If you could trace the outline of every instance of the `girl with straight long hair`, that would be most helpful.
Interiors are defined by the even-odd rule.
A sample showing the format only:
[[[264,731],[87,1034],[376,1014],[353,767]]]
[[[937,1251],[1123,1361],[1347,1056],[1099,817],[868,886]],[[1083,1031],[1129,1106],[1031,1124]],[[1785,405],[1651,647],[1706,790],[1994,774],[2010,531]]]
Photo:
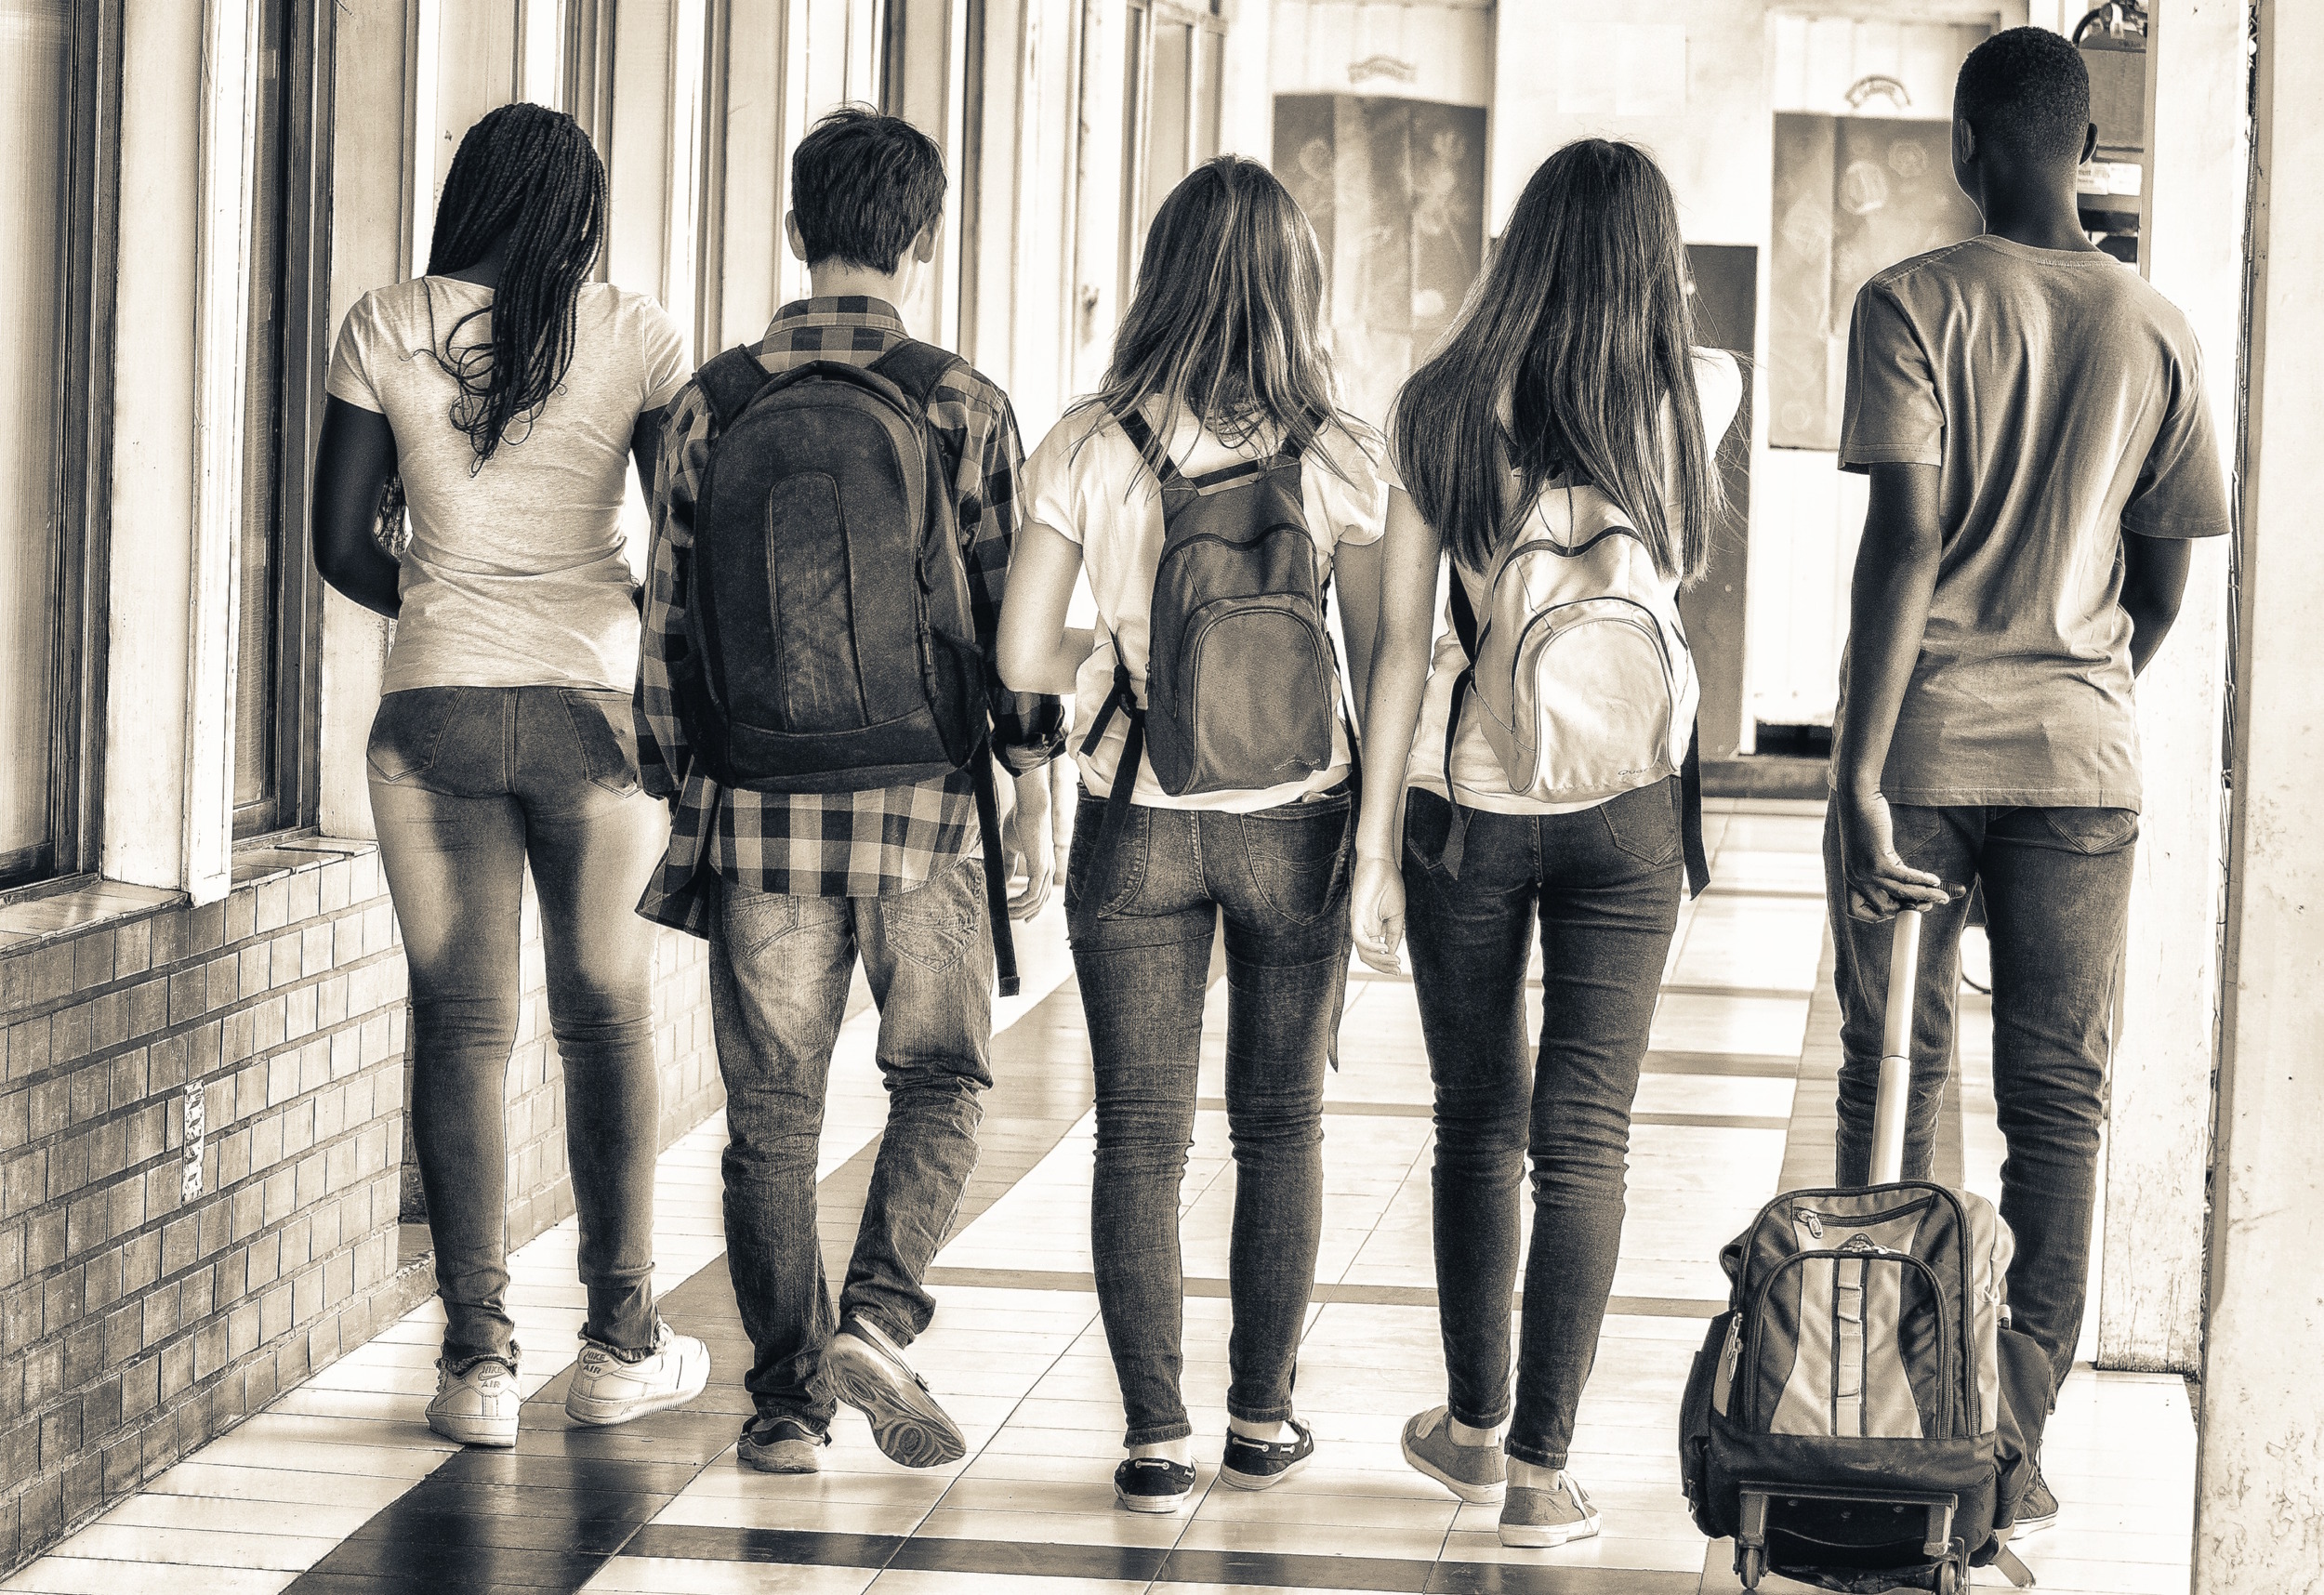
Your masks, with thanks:
[[[518,1350],[507,1307],[504,1080],[519,1022],[522,894],[528,863],[539,903],[549,1019],[561,1060],[568,1160],[581,1231],[578,1267],[589,1304],[566,1411],[578,1423],[614,1424],[683,1403],[703,1390],[709,1361],[701,1341],[672,1333],[655,1312],[652,1232],[658,1098],[650,1012],[651,927],[632,912],[667,835],[663,809],[640,789],[629,702],[640,646],[636,587],[617,521],[630,462],[650,489],[664,406],[687,376],[681,336],[654,300],[590,280],[608,210],[605,172],[587,136],[568,115],[522,102],[490,112],[461,140],[437,210],[427,275],[365,295],[348,314],[329,372],[313,506],[315,560],[327,583],[397,624],[366,757],[373,814],[411,975],[414,1139],[447,1319],[429,1426],[460,1443],[508,1447],[518,1438]],[[375,538],[384,494],[397,482],[410,516],[410,542],[395,559]]]
[[[1221,1477],[1238,1488],[1264,1489],[1294,1474],[1314,1452],[1311,1432],[1292,1416],[1293,1365],[1321,1236],[1321,1089],[1344,992],[1349,949],[1345,900],[1353,797],[1336,670],[1301,679],[1220,679],[1224,712],[1243,732],[1269,716],[1307,717],[1316,750],[1306,774],[1238,788],[1166,792],[1149,755],[1125,769],[1129,720],[1155,707],[1149,647],[1167,521],[1205,499],[1269,484],[1280,529],[1296,500],[1305,537],[1274,540],[1316,598],[1335,586],[1353,656],[1368,658],[1385,493],[1376,436],[1341,412],[1321,328],[1322,265],[1313,229],[1280,183],[1259,163],[1221,156],[1187,176],[1158,210],[1103,387],[1059,422],[1027,465],[1027,523],[1018,541],[998,633],[1003,679],[1018,691],[1071,692],[1100,733],[1079,743],[1083,788],[1066,870],[1067,919],[1096,1073],[1097,1145],[1091,1233],[1097,1293],[1126,1408],[1128,1455],[1115,1475],[1118,1503],[1133,1511],[1176,1510],[1195,1481],[1190,1425],[1180,1385],[1182,1297],[1178,1206],[1195,1121],[1203,1008],[1216,924],[1224,921],[1228,1002],[1224,1092],[1237,1176],[1232,1238],[1229,1429]],[[1085,569],[1102,628],[1068,626],[1068,603]],[[1109,825],[1108,797],[1127,796]]]
[[[1566,1468],[1578,1404],[1594,1357],[1621,1233],[1630,1115],[1682,890],[1680,783],[1671,777],[1587,803],[1547,803],[1513,792],[1472,700],[1446,753],[1466,651],[1449,629],[1431,652],[1441,560],[1446,552],[1473,614],[1488,614],[1487,575],[1565,483],[1591,484],[1631,521],[1668,597],[1702,571],[1721,502],[1712,456],[1740,401],[1740,376],[1731,357],[1694,347],[1684,248],[1671,191],[1649,155],[1629,145],[1587,138],[1556,151],[1529,179],[1490,267],[1446,342],[1402,389],[1391,428],[1403,490],[1393,494],[1382,553],[1383,587],[1366,727],[1365,797],[1352,907],[1357,953],[1391,973],[1407,939],[1435,1094],[1434,1250],[1449,1399],[1406,1425],[1406,1458],[1470,1502],[1502,1501],[1502,1543],[1544,1548],[1597,1533],[1600,1515]],[[1509,1323],[1519,1259],[1520,1193],[1530,1152],[1534,1213],[1512,1407]],[[1525,982],[1536,921],[1541,933],[1542,1026],[1538,1059],[1528,1055]],[[1465,828],[1461,858],[1447,861],[1457,795]]]

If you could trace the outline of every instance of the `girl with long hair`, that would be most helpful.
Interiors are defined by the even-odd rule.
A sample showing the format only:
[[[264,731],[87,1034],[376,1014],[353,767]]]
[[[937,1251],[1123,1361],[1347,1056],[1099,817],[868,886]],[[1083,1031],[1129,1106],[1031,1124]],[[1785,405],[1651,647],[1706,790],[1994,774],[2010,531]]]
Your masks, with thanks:
[[[1311,1432],[1292,1416],[1293,1361],[1312,1287],[1321,1224],[1321,1100],[1350,956],[1345,895],[1352,823],[1351,757],[1335,670],[1326,679],[1230,682],[1235,714],[1307,713],[1321,735],[1310,772],[1259,787],[1169,793],[1148,758],[1125,760],[1130,713],[1105,712],[1078,755],[1083,785],[1065,879],[1068,927],[1095,1066],[1097,1136],[1091,1236],[1097,1294],[1126,1409],[1128,1455],[1115,1475],[1117,1500],[1129,1510],[1173,1511],[1187,1500],[1196,1475],[1181,1383],[1182,1306],[1179,1197],[1195,1121],[1202,1023],[1215,927],[1223,920],[1227,975],[1226,1110],[1237,1175],[1232,1237],[1229,1429],[1221,1476],[1231,1485],[1261,1490],[1291,1476],[1314,1452]],[[1189,174],[1159,207],[1102,389],[1069,410],[1027,465],[1027,524],[1019,536],[998,633],[1002,677],[1018,691],[1075,692],[1085,719],[1121,682],[1142,713],[1153,709],[1148,646],[1167,520],[1203,495],[1242,490],[1262,474],[1302,516],[1319,588],[1337,587],[1353,656],[1368,658],[1385,493],[1375,434],[1341,412],[1321,327],[1322,266],[1313,229],[1280,183],[1259,163],[1223,156]],[[1068,603],[1085,570],[1103,629],[1067,626]],[[1106,801],[1127,782],[1129,799],[1108,824]]]
[[[608,214],[606,174],[586,134],[568,115],[522,102],[490,112],[461,140],[437,208],[427,275],[365,295],[348,314],[329,372],[313,506],[315,559],[327,583],[397,624],[367,751],[371,806],[409,968],[412,997],[412,1128],[447,1320],[429,1426],[462,1444],[514,1445],[518,1425],[517,1346],[507,1310],[505,1077],[521,1015],[521,905],[528,863],[539,905],[549,1020],[562,1064],[567,1147],[588,1310],[566,1410],[579,1423],[618,1423],[693,1399],[708,1375],[703,1343],[671,1332],[655,1312],[652,1232],[658,1100],[650,1009],[651,927],[632,911],[660,853],[667,820],[640,786],[629,704],[640,643],[636,588],[618,521],[630,463],[651,488],[663,407],[687,376],[681,336],[653,300],[590,280]],[[398,559],[375,538],[382,503],[399,485],[411,530]]]
[[[1395,464],[1366,733],[1365,791],[1352,905],[1357,953],[1390,973],[1406,939],[1435,1093],[1434,1251],[1449,1401],[1415,1417],[1403,1431],[1406,1460],[1470,1502],[1502,1501],[1502,1543],[1543,1548],[1597,1533],[1600,1515],[1566,1469],[1574,1422],[1610,1294],[1622,1223],[1630,1115],[1682,890],[1682,826],[1676,777],[1587,803],[1548,803],[1513,793],[1472,702],[1446,748],[1467,653],[1451,631],[1431,647],[1442,556],[1476,615],[1488,613],[1486,575],[1516,539],[1532,534],[1560,483],[1594,485],[1633,525],[1667,593],[1701,573],[1721,500],[1712,457],[1741,400],[1732,357],[1694,347],[1684,248],[1670,186],[1649,155],[1629,144],[1585,138],[1553,152],[1526,184],[1492,262],[1446,341],[1402,389],[1391,425]],[[1527,1153],[1534,1208],[1512,1408],[1509,1331]],[[1538,1059],[1529,1057],[1524,986],[1535,922],[1541,932],[1542,1026]],[[1466,828],[1460,859],[1447,863],[1456,795]]]

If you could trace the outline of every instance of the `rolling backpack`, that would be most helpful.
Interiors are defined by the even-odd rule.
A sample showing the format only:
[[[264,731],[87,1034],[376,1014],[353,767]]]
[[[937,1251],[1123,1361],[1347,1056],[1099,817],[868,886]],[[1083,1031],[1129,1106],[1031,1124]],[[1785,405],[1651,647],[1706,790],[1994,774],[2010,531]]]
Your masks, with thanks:
[[[1085,757],[1094,752],[1116,713],[1129,718],[1123,753],[1113,781],[1101,842],[1109,857],[1126,822],[1142,756],[1163,791],[1174,797],[1219,791],[1259,790],[1304,779],[1332,766],[1334,750],[1336,660],[1326,620],[1326,577],[1305,519],[1299,447],[1189,479],[1158,449],[1145,419],[1133,411],[1114,417],[1158,479],[1166,524],[1149,616],[1146,706],[1142,708],[1116,638],[1113,685],[1081,746]]]
[[[1449,586],[1454,629],[1468,663],[1455,681],[1446,720],[1444,773],[1453,814],[1442,862],[1457,878],[1464,849],[1466,821],[1451,774],[1463,706],[1473,698],[1485,739],[1499,761],[1511,793],[1551,803],[1587,803],[1680,776],[1684,863],[1692,894],[1708,885],[1695,714],[1700,689],[1677,604],[1641,535],[1612,500],[1593,487],[1561,481],[1543,493],[1518,536],[1497,557],[1486,576],[1486,612],[1481,622],[1457,571]]]
[[[984,653],[978,645],[952,485],[926,419],[930,396],[958,358],[925,343],[905,341],[867,366],[821,360],[771,375],[746,345],[704,364],[697,378],[720,425],[700,489],[692,547],[680,569],[687,649],[670,666],[680,720],[705,770],[722,785],[766,794],[858,792],[971,771],[984,840],[987,897],[1002,995],[1019,990],[995,800]]]
[[[1871,1187],[1794,1191],[1776,1197],[1721,1257],[1732,1284],[1729,1310],[1712,1322],[1683,1395],[1680,1446],[1683,1483],[1696,1523],[1707,1536],[1734,1537],[1736,1572],[1748,1591],[1771,1572],[1829,1590],[1966,1592],[1972,1566],[1996,1563],[2020,1587],[2032,1579],[2005,1544],[2032,1472],[2050,1399],[2051,1365],[2035,1341],[2009,1327],[2004,1286],[2014,1243],[2008,1225],[1982,1196],[1900,1178],[1919,915],[1898,915]]]

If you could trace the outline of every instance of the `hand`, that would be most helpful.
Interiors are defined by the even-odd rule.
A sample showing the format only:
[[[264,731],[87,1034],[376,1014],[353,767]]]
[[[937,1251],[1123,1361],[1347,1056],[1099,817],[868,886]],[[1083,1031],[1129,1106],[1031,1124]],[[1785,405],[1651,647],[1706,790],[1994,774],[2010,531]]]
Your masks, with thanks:
[[[1051,811],[1049,766],[1044,766],[996,785],[1010,796],[1002,807],[1003,858],[1011,884],[1022,877],[1026,884],[1010,897],[1009,911],[1012,919],[1028,920],[1039,913],[1048,901],[1055,877],[1055,854],[1050,837]]]
[[[1406,895],[1400,871],[1392,860],[1359,857],[1349,899],[1354,945],[1359,956],[1370,969],[1387,975],[1404,972],[1398,950],[1404,938]]]
[[[1844,886],[1849,915],[1860,920],[1882,921],[1893,918],[1899,911],[1939,906],[1961,895],[1961,889],[1948,887],[1938,876],[1906,866],[1895,850],[1890,809],[1883,796],[1875,793],[1860,798],[1837,797]]]

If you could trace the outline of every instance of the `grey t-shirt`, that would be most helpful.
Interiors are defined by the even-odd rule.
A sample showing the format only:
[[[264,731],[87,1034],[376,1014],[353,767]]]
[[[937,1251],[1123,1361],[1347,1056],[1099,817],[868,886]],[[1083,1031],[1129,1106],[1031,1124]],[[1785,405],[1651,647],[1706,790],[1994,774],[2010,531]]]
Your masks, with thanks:
[[[469,439],[449,420],[459,389],[434,357],[460,317],[492,301],[491,289],[444,277],[424,277],[365,294],[347,315],[325,382],[330,396],[385,415],[393,429],[412,531],[401,574],[402,609],[382,686],[386,692],[431,686],[561,685],[630,689],[638,667],[639,621],[620,521],[636,417],[667,404],[689,376],[682,336],[654,300],[605,283],[584,283],[577,297],[573,363],[539,415],[516,424],[480,469]],[[461,349],[489,340],[489,319],[478,318],[459,329]]]
[[[1882,792],[1893,802],[1916,804],[2139,808],[2141,798],[2128,613],[2120,607],[2124,534],[2188,539],[2227,533],[2231,520],[2195,340],[2183,314],[2132,270],[2099,253],[2041,250],[1983,235],[1900,263],[1868,281],[1855,303],[1840,457],[1842,469],[1905,462],[1940,467],[1943,548],[1927,627],[1883,771]]]

